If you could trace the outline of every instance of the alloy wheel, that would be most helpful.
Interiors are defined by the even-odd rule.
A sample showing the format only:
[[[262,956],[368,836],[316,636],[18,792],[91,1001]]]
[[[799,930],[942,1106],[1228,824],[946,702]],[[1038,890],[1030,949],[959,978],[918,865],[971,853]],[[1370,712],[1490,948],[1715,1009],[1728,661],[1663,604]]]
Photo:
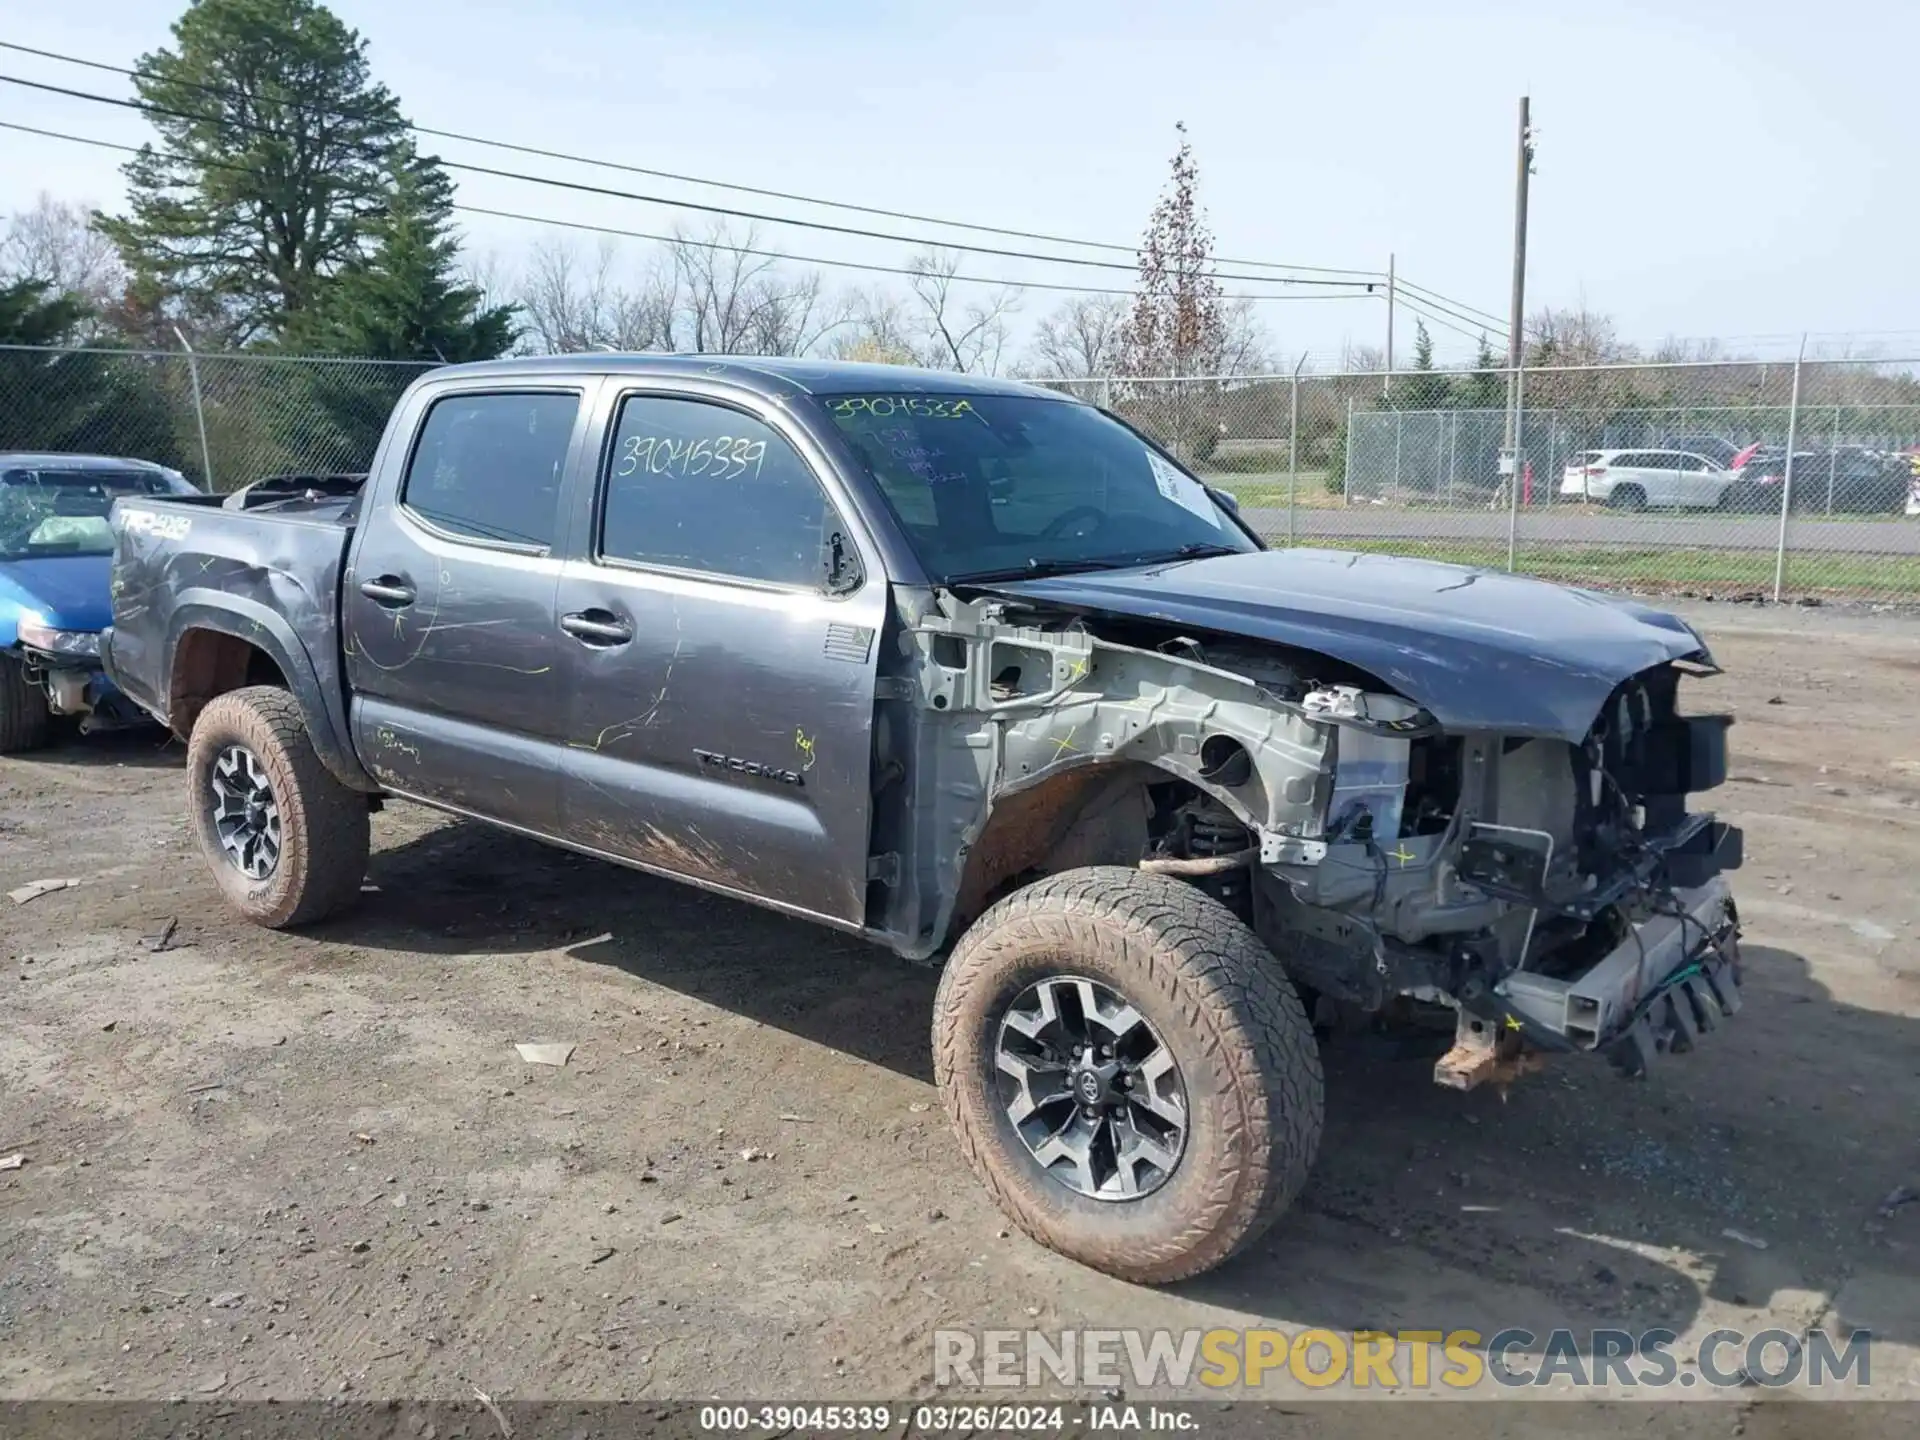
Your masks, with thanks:
[[[1171,1177],[1184,1151],[1189,1126],[1185,1086],[1173,1053],[1150,1023],[1114,987],[1088,978],[1062,975],[1040,979],[1017,996],[1002,1018],[995,1048],[995,1079],[1008,1122],[1046,1176],[1078,1194],[1103,1201],[1125,1201],[1149,1196]]]
[[[214,806],[212,823],[230,863],[249,879],[262,880],[272,875],[281,856],[282,824],[279,806],[263,766],[247,747],[235,744],[221,749],[210,772],[209,786]]]

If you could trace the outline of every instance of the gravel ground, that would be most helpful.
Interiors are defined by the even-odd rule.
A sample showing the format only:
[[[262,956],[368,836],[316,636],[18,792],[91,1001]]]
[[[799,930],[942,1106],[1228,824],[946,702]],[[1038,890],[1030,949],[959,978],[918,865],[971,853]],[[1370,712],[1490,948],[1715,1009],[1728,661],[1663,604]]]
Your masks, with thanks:
[[[1729,673],[1694,693],[1737,712],[1735,775],[1718,801],[1746,830],[1747,1008],[1701,1049],[1630,1085],[1595,1063],[1563,1063],[1501,1095],[1436,1090],[1426,1060],[1365,1039],[1328,1047],[1329,1118],[1320,1163],[1303,1201],[1252,1254],[1214,1275],[1158,1292],[1105,1279],[1012,1235],[958,1159],[931,1088],[927,1021],[936,976],[842,937],[407,806],[376,816],[372,890],[356,915],[297,936],[251,930],[224,911],[183,826],[179,751],[144,735],[97,738],[0,765],[0,888],[72,876],[80,885],[0,910],[0,1154],[27,1157],[0,1177],[0,1398],[460,1398],[841,1398],[927,1395],[935,1327],[1325,1326],[1337,1329],[1672,1326],[1683,1358],[1716,1326],[1871,1325],[1876,1391],[1920,1394],[1920,1202],[1878,1213],[1896,1187],[1920,1183],[1920,738],[1913,723],[1920,631],[1908,623],[1704,606],[1700,617]],[[538,1040],[576,1046],[564,1069],[525,1064],[513,1046]]]

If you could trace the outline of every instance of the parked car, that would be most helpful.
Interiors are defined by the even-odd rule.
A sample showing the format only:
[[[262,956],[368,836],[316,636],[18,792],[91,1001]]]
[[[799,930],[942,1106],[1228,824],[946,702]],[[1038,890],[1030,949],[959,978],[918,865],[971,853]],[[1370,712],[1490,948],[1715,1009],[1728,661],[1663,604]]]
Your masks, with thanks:
[[[1864,514],[1899,514],[1907,500],[1912,470],[1902,458],[1861,447],[1841,447],[1822,451],[1795,451],[1793,460],[1790,508],[1794,511]],[[1728,508],[1757,512],[1778,512],[1787,475],[1786,447],[1760,446],[1743,453]]]
[[[99,657],[99,632],[109,624],[112,535],[108,515],[115,498],[130,495],[193,495],[196,489],[177,471],[141,460],[91,455],[0,453],[0,753],[16,753],[46,744],[56,715],[81,716],[87,729],[146,720],[123,701],[103,673]]]
[[[1586,451],[1574,456],[1563,472],[1561,494],[1628,510],[1643,510],[1650,507],[1713,508],[1721,506],[1736,476],[1697,452],[1654,449],[1613,449]]]
[[[1692,627],[1658,611],[1516,576],[1394,557],[1266,548],[1203,483],[1140,434],[1075,398],[975,376],[799,360],[587,355],[444,367],[416,381],[399,403],[366,482],[263,483],[230,500],[121,500],[108,669],[129,694],[188,741],[185,781],[194,836],[229,904],[266,927],[309,924],[360,899],[372,809],[387,796],[412,800],[862,936],[909,958],[943,960],[930,1049],[943,1102],[977,1174],[1029,1235],[1115,1275],[1158,1283],[1206,1270],[1251,1242],[1300,1192],[1322,1133],[1322,1071],[1303,992],[1325,1009],[1391,1015],[1422,1005],[1455,1039],[1434,1078],[1455,1088],[1514,1078],[1530,1050],[1602,1054],[1633,1074],[1738,1008],[1738,929],[1724,872],[1740,864],[1740,833],[1685,802],[1725,780],[1727,717],[1680,712],[1678,688],[1714,665]]]
[[[1706,435],[1669,436],[1657,442],[1653,448],[1686,452],[1702,456],[1721,469],[1733,469],[1734,459],[1742,447],[1722,437]]]

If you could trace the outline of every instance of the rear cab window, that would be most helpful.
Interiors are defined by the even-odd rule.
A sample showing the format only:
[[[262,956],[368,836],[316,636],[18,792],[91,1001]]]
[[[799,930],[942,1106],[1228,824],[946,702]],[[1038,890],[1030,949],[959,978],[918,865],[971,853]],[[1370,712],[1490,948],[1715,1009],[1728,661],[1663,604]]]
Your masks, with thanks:
[[[401,504],[409,513],[437,531],[468,542],[544,551],[552,545],[557,522],[560,488],[581,399],[577,392],[489,392],[452,394],[433,402],[421,427],[402,483]]]

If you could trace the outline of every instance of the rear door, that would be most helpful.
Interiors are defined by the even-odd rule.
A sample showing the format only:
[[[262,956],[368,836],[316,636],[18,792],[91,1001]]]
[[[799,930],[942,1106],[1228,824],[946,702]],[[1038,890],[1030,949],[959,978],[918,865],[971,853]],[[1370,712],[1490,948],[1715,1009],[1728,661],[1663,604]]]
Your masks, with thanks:
[[[1731,477],[1709,457],[1698,453],[1674,452],[1671,457],[1676,468],[1673,473],[1675,478],[1676,503],[1696,508],[1717,506]]]
[[[1671,506],[1684,503],[1676,467],[1680,464],[1680,458],[1675,452],[1655,450],[1638,452],[1632,459],[1633,479],[1644,489],[1649,504],[1657,506]]]
[[[820,449],[790,417],[743,393],[609,384],[602,405],[608,436],[600,450],[598,502],[582,511],[556,604],[568,689],[569,739],[562,792],[568,838],[632,862],[853,928],[864,922],[872,777],[871,734],[878,646],[886,610],[886,582],[873,545],[845,518],[853,513]]]
[[[358,531],[340,602],[356,750],[375,777],[398,793],[546,833],[557,825],[559,752],[565,743],[567,720],[554,597],[561,563],[554,551],[568,469],[588,430],[587,387],[577,384],[432,389],[414,397],[406,453],[382,457],[383,466],[401,467],[397,482],[381,486]]]

